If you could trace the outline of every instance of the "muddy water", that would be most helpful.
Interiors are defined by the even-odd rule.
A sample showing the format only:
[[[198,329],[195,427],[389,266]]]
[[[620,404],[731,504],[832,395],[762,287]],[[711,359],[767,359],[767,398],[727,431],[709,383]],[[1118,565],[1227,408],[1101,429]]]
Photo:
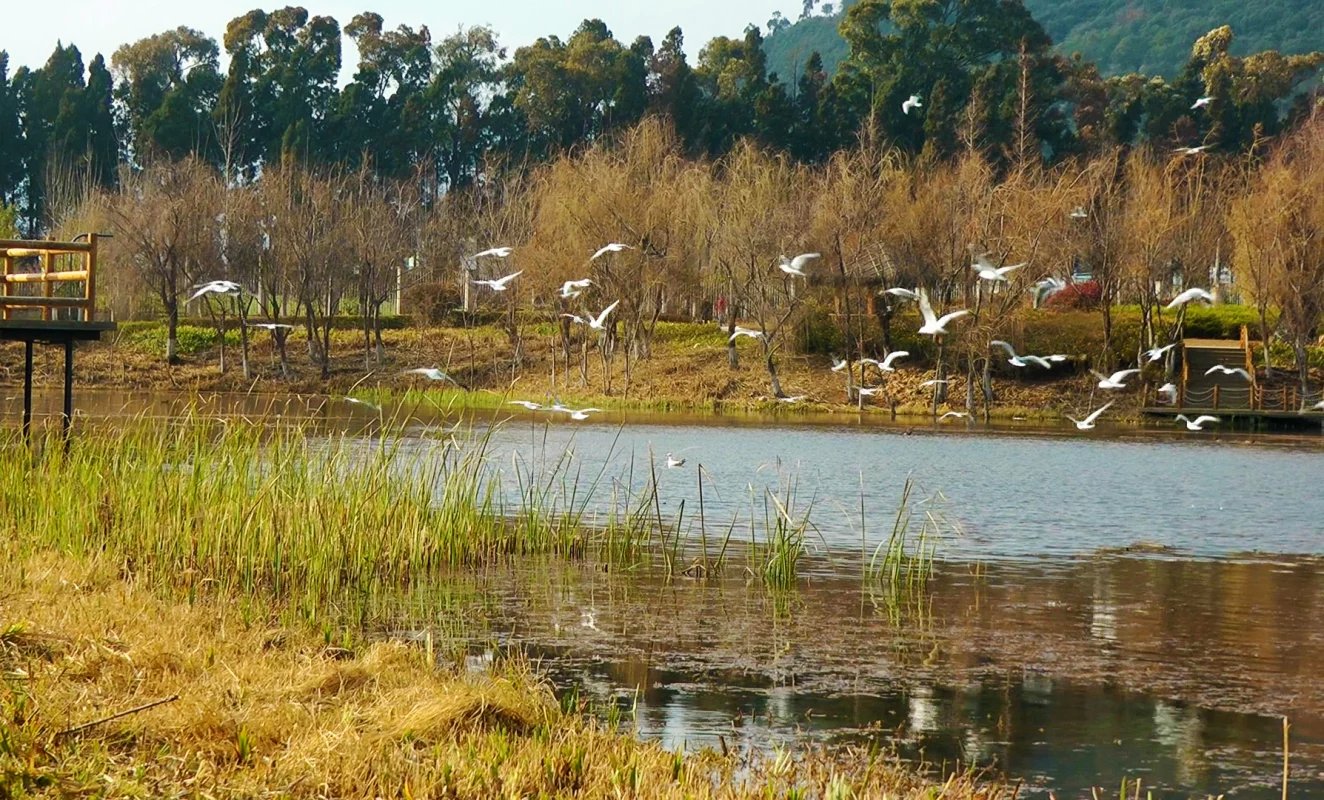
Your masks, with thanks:
[[[647,568],[619,574],[550,561],[451,577],[486,599],[466,612],[489,631],[471,647],[519,647],[539,656],[558,685],[632,708],[640,733],[679,746],[767,747],[774,742],[887,740],[915,758],[988,764],[1065,798],[1138,776],[1175,798],[1227,791],[1229,797],[1279,797],[1282,715],[1292,719],[1293,797],[1324,796],[1324,449],[1319,436],[1188,435],[1168,429],[1100,431],[1086,436],[1066,428],[979,429],[842,424],[832,420],[687,419],[633,415],[574,425],[479,414],[474,429],[489,432],[487,456],[515,492],[520,475],[569,487],[598,483],[590,510],[604,513],[619,486],[642,492],[650,466],[670,451],[687,459],[686,468],[657,471],[660,509],[691,541],[698,536],[698,465],[702,466],[707,535],[760,515],[763,492],[794,493],[796,512],[810,515],[809,556],[796,592],[775,595],[747,582],[738,554],[723,577],[707,582],[664,580]],[[313,431],[372,435],[380,424],[377,414],[328,398],[139,395],[79,394],[79,407],[90,419],[201,414],[311,420]],[[918,481],[914,512],[943,519],[937,574],[923,592],[892,594],[867,588],[859,561],[885,538],[907,476]],[[437,619],[453,612],[426,601],[402,608],[396,628],[451,630]],[[404,456],[430,458],[437,441],[422,436],[400,448]],[[5,392],[0,409],[7,423],[17,417],[16,399]]]
[[[639,733],[676,747],[765,748],[777,743],[885,741],[912,758],[993,766],[1038,792],[1078,798],[1092,786],[1117,787],[1122,777],[1141,778],[1163,798],[1223,792],[1238,798],[1279,797],[1283,715],[1291,719],[1293,797],[1324,794],[1324,570],[1322,561],[1200,561],[1110,556],[1032,563],[943,564],[925,593],[890,598],[864,587],[858,575],[811,578],[791,595],[773,595],[735,574],[712,582],[668,581],[645,574],[618,575],[551,562],[494,570],[476,582],[488,605],[476,614],[491,626],[472,647],[516,647],[539,657],[558,687],[631,709]],[[402,616],[401,626],[418,625],[429,615],[425,604]]]

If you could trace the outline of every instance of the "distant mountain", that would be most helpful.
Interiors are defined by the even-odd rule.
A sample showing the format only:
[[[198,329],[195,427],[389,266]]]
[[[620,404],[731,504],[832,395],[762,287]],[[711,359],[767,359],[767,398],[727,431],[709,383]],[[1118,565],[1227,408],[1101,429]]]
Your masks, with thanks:
[[[1324,50],[1324,3],[1319,0],[1205,0],[1024,0],[1025,5],[1066,55],[1077,52],[1097,64],[1104,75],[1138,72],[1174,76],[1186,62],[1192,44],[1198,37],[1221,25],[1231,25],[1235,35],[1233,52],[1243,55],[1272,48],[1288,54]],[[765,39],[770,70],[793,84],[809,54],[818,50],[830,72],[847,56],[845,43],[835,31],[842,14],[855,0],[846,0],[838,14],[805,18]]]

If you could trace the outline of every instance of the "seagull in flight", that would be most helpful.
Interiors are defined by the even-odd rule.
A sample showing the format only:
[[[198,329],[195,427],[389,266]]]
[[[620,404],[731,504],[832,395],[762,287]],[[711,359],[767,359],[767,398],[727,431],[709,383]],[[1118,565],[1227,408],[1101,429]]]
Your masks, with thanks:
[[[568,413],[571,419],[579,421],[587,420],[590,413],[599,412],[602,410],[594,407],[584,409],[576,410],[566,408],[562,410]]]
[[[737,325],[728,339],[728,343],[732,343],[738,338],[742,336],[756,339],[760,339],[764,338],[764,333],[759,330],[744,327]]]
[[[605,308],[600,314],[595,317],[591,315],[585,318],[572,314],[563,314],[560,316],[569,318],[573,321],[580,324],[584,324],[595,330],[603,330],[606,317],[619,305],[620,301],[619,299]]]
[[[948,411],[939,417],[938,420],[940,422],[949,418],[967,418],[970,416],[968,412],[954,411]]]
[[[685,457],[675,458],[672,453],[668,452],[666,455],[666,468],[671,469],[682,467],[685,465],[686,461]]]
[[[492,290],[500,292],[506,291],[508,287],[508,283],[521,274],[524,270],[520,270],[498,279],[490,280],[473,280],[472,283],[476,284],[489,286]]]
[[[197,290],[189,297],[189,301],[208,294],[215,294],[236,296],[242,294],[243,290],[242,286],[236,282],[225,280],[217,280],[195,286]]]
[[[510,400],[507,404],[519,405],[531,411],[537,411],[543,408],[541,405],[535,402],[524,400]]]
[[[578,280],[569,280],[564,282],[560,290],[560,297],[567,299],[572,299],[581,295],[584,289],[592,285],[592,280],[587,278]]]
[[[1163,358],[1167,352],[1175,347],[1175,342],[1161,347],[1156,347],[1146,351],[1144,355],[1147,359],[1146,363],[1153,363]]]
[[[872,396],[883,390],[884,387],[878,386],[880,387],[857,387],[853,390],[862,398]]]
[[[1324,410],[1324,399],[1312,406],[1312,410]]]
[[[808,395],[796,395],[776,398],[777,402],[789,404],[795,404],[807,399]]]
[[[1174,152],[1185,155],[1195,155],[1201,153],[1207,149],[1210,145],[1199,145],[1201,146],[1185,147],[1177,147]]]
[[[1068,415],[1067,418],[1073,422],[1079,430],[1090,430],[1095,427],[1095,423],[1098,418],[1106,409],[1112,405],[1114,401],[1110,401],[1094,411],[1082,420],[1078,420]]]
[[[1175,419],[1184,422],[1188,431],[1202,431],[1204,423],[1217,423],[1221,421],[1218,417],[1207,415],[1201,415],[1192,420],[1182,414],[1178,414]]]
[[[922,108],[923,106],[920,96],[916,94],[912,94],[903,102],[901,106],[904,115],[909,115],[911,108]]]
[[[894,351],[886,356],[884,360],[880,361],[870,358],[861,358],[859,364],[864,365],[871,364],[877,367],[880,371],[887,372],[892,372],[896,370],[892,365],[896,360],[910,355],[908,351]]]
[[[251,323],[246,323],[249,328],[258,328],[270,331],[283,330],[292,330],[295,326],[289,324],[279,323]]]
[[[382,410],[380,406],[364,400],[348,396],[344,396],[343,400],[348,403],[365,407],[375,411],[380,411]]]
[[[950,382],[948,379],[930,379],[920,383],[920,388],[926,388],[937,385],[942,384],[944,385]]]
[[[1029,287],[1028,291],[1042,291],[1043,295],[1042,299],[1045,300],[1061,291],[1065,290],[1067,285],[1065,280],[1054,277],[1049,277],[1041,280]]]
[[[1216,364],[1208,369],[1204,374],[1207,376],[1216,372],[1229,375],[1239,375],[1248,381],[1252,381],[1252,377],[1246,369],[1242,368],[1231,368],[1221,364]]]
[[[1110,376],[1106,376],[1092,369],[1090,369],[1091,374],[1100,379],[1097,386],[1102,389],[1118,389],[1125,388],[1124,380],[1130,375],[1139,373],[1140,369],[1129,369],[1116,371]]]
[[[969,310],[963,309],[948,313],[940,318],[936,316],[926,292],[921,289],[917,294],[924,323],[917,332],[921,334],[935,336],[947,333],[945,325],[958,318],[970,314]]]
[[[988,259],[986,254],[975,255],[975,261],[971,264],[971,268],[977,270],[980,279],[999,282],[1007,282],[1006,275],[1012,271],[1025,266],[1028,262],[999,267],[995,265]]]
[[[993,340],[989,342],[991,346],[999,346],[1006,350],[1009,356],[1008,363],[1016,367],[1020,368],[1028,366],[1032,363],[1049,370],[1051,366],[1048,359],[1039,356],[1029,355],[1022,356],[1017,354],[1012,346],[1007,342],[1000,340]]]
[[[440,369],[435,367],[425,367],[423,368],[416,368],[405,371],[405,374],[417,374],[433,381],[449,381],[454,384],[459,385],[455,380],[446,373]]]
[[[900,287],[894,287],[886,290],[882,293],[908,300],[917,300],[919,295],[916,290],[907,289]]]
[[[621,252],[628,249],[637,249],[627,244],[613,242],[606,245],[599,249],[591,256],[590,261],[596,260],[607,253],[614,253]]]
[[[1195,110],[1209,106],[1212,102],[1214,98],[1211,96],[1204,96],[1197,99],[1190,108],[1190,110]]]
[[[845,359],[838,359],[834,356],[832,356],[833,360],[833,366],[831,367],[831,371],[836,372],[840,372],[848,367],[848,361]]]
[[[506,258],[513,253],[513,247],[494,247],[474,254],[471,258],[474,259],[489,257]]]
[[[1197,299],[1212,304],[1214,301],[1214,297],[1209,291],[1197,287],[1185,290],[1173,298],[1165,307],[1167,309],[1174,309]]]
[[[1169,382],[1156,389],[1157,393],[1167,398],[1167,402],[1171,404],[1176,402],[1178,391],[1178,389],[1175,384]]]
[[[1070,214],[1070,217],[1074,219],[1086,219],[1089,215],[1083,206],[1076,206]]]
[[[789,259],[785,255],[780,256],[779,269],[789,275],[801,277],[807,277],[803,269],[810,261],[820,258],[822,254],[816,253],[804,253]]]

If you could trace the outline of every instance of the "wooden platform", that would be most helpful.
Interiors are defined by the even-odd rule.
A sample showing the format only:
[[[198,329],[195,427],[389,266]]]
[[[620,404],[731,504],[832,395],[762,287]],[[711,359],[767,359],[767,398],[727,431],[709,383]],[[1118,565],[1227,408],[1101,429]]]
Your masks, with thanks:
[[[75,342],[99,340],[103,334],[116,328],[115,322],[96,320],[95,276],[99,234],[83,234],[70,242],[39,240],[0,240],[0,341],[21,341],[25,345],[23,428],[25,440],[30,436],[32,411],[33,349],[36,343],[62,346],[64,353],[64,397],[62,421],[66,447],[72,418],[73,358]],[[62,289],[57,295],[56,286],[82,290],[76,293]],[[60,318],[73,314],[77,319]]]
[[[1241,423],[1253,428],[1266,427],[1319,428],[1324,426],[1324,411],[1298,411],[1275,409],[1221,408],[1207,408],[1164,406],[1148,406],[1140,409],[1145,416],[1173,418],[1179,413],[1191,418],[1202,415],[1210,415],[1234,424]]]

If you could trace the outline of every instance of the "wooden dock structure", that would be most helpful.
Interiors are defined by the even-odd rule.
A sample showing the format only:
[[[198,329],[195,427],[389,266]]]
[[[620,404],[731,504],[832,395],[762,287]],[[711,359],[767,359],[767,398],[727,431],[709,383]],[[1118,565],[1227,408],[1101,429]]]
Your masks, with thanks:
[[[95,320],[95,277],[99,234],[87,234],[68,242],[41,240],[0,240],[0,341],[21,341],[25,344],[22,430],[25,439],[30,437],[32,415],[33,345],[40,343],[62,346],[64,350],[64,368],[62,428],[67,441],[73,414],[74,348],[75,342],[97,340],[117,326],[112,322]]]
[[[1145,414],[1168,416],[1180,413],[1189,416],[1207,414],[1251,424],[1271,423],[1301,427],[1316,427],[1324,424],[1324,411],[1313,410],[1313,404],[1321,400],[1320,394],[1303,395],[1299,386],[1286,384],[1271,387],[1260,384],[1253,359],[1253,349],[1246,327],[1242,326],[1240,338],[1234,340],[1184,339],[1179,350],[1181,362],[1177,398],[1172,404],[1160,404],[1157,395],[1147,396],[1143,409]],[[1239,374],[1205,373],[1216,365],[1245,370],[1250,380]]]

